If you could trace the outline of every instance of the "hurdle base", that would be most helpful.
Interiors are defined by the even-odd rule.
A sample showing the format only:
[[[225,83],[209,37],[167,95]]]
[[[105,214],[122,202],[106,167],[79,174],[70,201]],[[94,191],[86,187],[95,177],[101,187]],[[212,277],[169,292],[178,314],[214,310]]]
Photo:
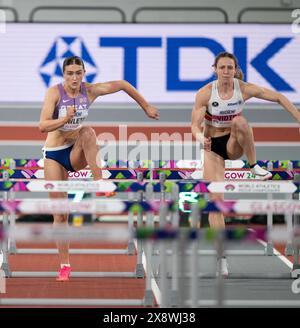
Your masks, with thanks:
[[[69,252],[71,254],[92,254],[99,255],[103,254],[103,255],[107,254],[118,255],[124,255],[128,254],[128,253],[127,249],[70,249]],[[32,248],[21,248],[16,250],[15,254],[58,254],[58,250],[56,249],[46,248],[42,249]]]
[[[28,298],[0,298],[0,305],[10,306],[11,305],[20,305],[35,306],[33,305],[44,306],[144,306],[144,301],[140,299],[87,299],[81,298],[83,299],[79,299],[73,298],[75,299],[43,298],[30,299]]]
[[[233,300],[223,300],[222,305],[222,307],[261,307],[299,307],[300,305],[300,301],[298,300],[288,300],[290,299],[282,300],[251,300],[235,299]],[[218,307],[219,305],[217,301],[209,299],[210,300],[198,300],[197,304],[199,308],[200,307]],[[192,301],[187,299],[184,303],[184,305],[189,307],[192,305]]]
[[[17,254],[17,250],[16,243],[14,242],[10,242],[9,248],[8,251],[9,254]]]
[[[135,255],[136,250],[134,242],[130,242],[129,244],[128,242],[128,246],[127,251],[128,255]]]
[[[293,264],[293,266],[292,270],[294,271],[295,270],[299,270],[300,268],[300,264]]]
[[[288,273],[277,274],[273,274],[251,273],[244,273],[246,274],[238,273],[229,273],[229,274],[224,281],[238,279],[250,279],[257,280],[255,279],[262,280],[290,280],[291,278],[291,272],[286,272]],[[215,273],[199,273],[198,272],[197,277],[201,279],[210,279],[214,280],[218,279]],[[185,278],[189,278],[189,279],[193,276],[192,273],[187,272],[182,275],[182,274],[178,273],[178,278],[184,277]],[[171,279],[174,277],[171,274],[166,278]]]
[[[265,248],[265,254],[268,256],[272,256],[274,255],[274,251],[273,244],[274,243],[268,242]]]
[[[4,263],[3,261],[1,268],[1,271],[2,269],[4,273],[6,278],[10,278],[12,276],[12,272],[10,271],[8,263]]]
[[[126,278],[137,278],[136,273],[134,272],[71,272],[70,278],[100,278],[107,277]],[[28,277],[45,277],[43,278],[52,277],[57,277],[57,272],[49,272],[45,271],[41,272],[27,271],[12,271],[10,277],[15,278]]]
[[[180,297],[179,296],[179,291],[177,290],[171,290],[170,297],[170,306],[173,307],[178,307],[179,305],[179,301]]]
[[[285,249],[285,255],[288,256],[292,256],[294,253],[293,247],[292,243],[287,243]]]
[[[145,274],[143,266],[143,264],[137,264],[136,266],[136,270],[135,274],[137,278],[145,278]]]
[[[154,299],[153,294],[151,290],[146,290],[145,295],[143,302],[144,306],[148,307],[152,307],[154,304]]]

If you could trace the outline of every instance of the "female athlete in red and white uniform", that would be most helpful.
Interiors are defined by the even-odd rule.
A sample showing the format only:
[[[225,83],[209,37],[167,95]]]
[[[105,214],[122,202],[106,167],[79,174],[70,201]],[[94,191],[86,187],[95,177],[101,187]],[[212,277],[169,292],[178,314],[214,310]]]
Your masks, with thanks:
[[[233,54],[222,52],[215,58],[214,67],[217,78],[216,80],[206,85],[197,92],[195,103],[192,113],[192,120],[191,127],[194,137],[202,143],[204,147],[204,179],[210,181],[224,181],[225,159],[235,160],[239,158],[243,155],[247,157],[252,173],[264,180],[270,179],[272,174],[259,166],[256,162],[256,154],[252,130],[247,121],[242,115],[244,102],[253,97],[278,103],[287,111],[300,123],[300,113],[294,105],[283,95],[277,92],[249,83],[242,81],[242,73],[238,67],[237,60]],[[225,229],[224,217],[222,213],[209,213],[209,222],[211,227]],[[228,275],[227,263],[226,258],[220,259],[221,263],[221,274]],[[223,199],[223,194],[210,194],[211,200]]]

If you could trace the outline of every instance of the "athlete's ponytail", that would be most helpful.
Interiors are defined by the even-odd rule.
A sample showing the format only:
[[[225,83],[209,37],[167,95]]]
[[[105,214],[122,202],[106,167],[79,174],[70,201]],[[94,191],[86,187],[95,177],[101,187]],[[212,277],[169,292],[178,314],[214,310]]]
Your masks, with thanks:
[[[244,75],[242,71],[239,67],[236,68],[236,72],[234,76],[234,77],[240,80],[243,80],[244,79]]]

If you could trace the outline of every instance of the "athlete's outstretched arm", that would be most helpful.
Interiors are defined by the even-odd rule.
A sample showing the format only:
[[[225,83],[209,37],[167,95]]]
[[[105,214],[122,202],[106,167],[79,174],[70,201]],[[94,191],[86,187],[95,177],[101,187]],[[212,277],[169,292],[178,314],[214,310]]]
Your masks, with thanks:
[[[211,142],[210,138],[206,138],[202,130],[201,126],[204,120],[206,110],[206,106],[208,102],[209,98],[209,94],[208,89],[204,87],[197,92],[195,102],[192,113],[191,122],[191,129],[192,133],[196,140],[197,140],[202,144],[204,145],[204,149],[209,151],[211,146]]]
[[[75,114],[75,109],[71,105],[67,110],[67,112],[65,117],[57,118],[58,119],[53,119],[53,113],[57,102],[59,98],[59,93],[57,89],[56,91],[56,87],[52,87],[47,90],[47,91],[45,95],[45,98],[43,106],[40,117],[39,128],[41,132],[50,132],[56,130],[61,127],[69,121]]]
[[[300,113],[298,109],[282,94],[266,88],[258,86],[253,84],[247,83],[244,88],[244,92],[246,95],[247,99],[251,98],[252,97],[278,103],[279,104],[296,119],[296,120],[300,125]]]
[[[157,109],[153,106],[148,103],[145,99],[131,84],[124,80],[117,81],[113,81],[102,83],[98,83],[91,85],[92,101],[98,97],[104,95],[115,93],[122,90],[127,93],[130,97],[136,101],[145,112],[148,117],[155,119],[159,119],[159,114]]]

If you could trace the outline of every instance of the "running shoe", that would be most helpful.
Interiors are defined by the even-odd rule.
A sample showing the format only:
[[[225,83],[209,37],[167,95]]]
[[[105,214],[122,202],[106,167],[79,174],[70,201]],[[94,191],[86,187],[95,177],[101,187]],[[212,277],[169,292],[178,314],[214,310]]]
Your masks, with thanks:
[[[69,266],[64,266],[59,270],[58,277],[57,276],[56,281],[60,281],[62,282],[69,281],[69,279],[71,272],[71,267]]]
[[[261,179],[264,180],[268,180],[272,178],[272,173],[264,169],[257,164],[252,168],[251,169],[252,174],[256,175],[257,176]]]

